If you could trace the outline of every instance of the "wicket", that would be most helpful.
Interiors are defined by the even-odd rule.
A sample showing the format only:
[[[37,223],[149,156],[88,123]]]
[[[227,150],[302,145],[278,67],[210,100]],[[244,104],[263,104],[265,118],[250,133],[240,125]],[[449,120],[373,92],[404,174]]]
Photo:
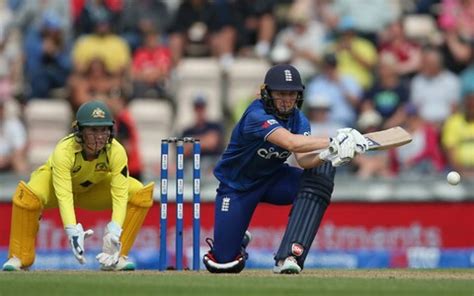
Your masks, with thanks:
[[[168,160],[169,144],[176,144],[176,234],[176,270],[183,270],[183,221],[184,199],[184,145],[187,143],[193,144],[193,270],[198,271],[200,266],[200,152],[200,143],[198,139],[186,137],[184,138],[172,138],[162,139],[161,144],[161,175],[160,179],[161,187],[160,201],[161,205],[160,224],[160,241],[159,270],[162,271],[167,268],[167,216],[168,194]]]

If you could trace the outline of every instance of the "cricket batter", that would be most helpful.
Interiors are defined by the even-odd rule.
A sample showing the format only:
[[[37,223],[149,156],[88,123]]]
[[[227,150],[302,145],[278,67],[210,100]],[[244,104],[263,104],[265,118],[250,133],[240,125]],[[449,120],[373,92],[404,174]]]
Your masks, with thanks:
[[[127,255],[132,246],[152,203],[154,182],[144,186],[137,180],[129,176],[126,153],[123,147],[113,136],[114,122],[110,111],[105,104],[99,101],[92,101],[84,104],[78,109],[73,127],[73,133],[61,140],[45,164],[32,173],[28,183],[20,182],[13,197],[11,228],[8,260],[3,266],[3,271],[10,271],[26,269],[33,264],[35,257],[35,242],[42,210],[50,208],[59,208],[61,217],[73,254],[81,264],[85,263],[84,240],[93,234],[92,230],[84,230],[82,225],[76,221],[75,207],[91,210],[112,209],[111,221],[106,225],[102,252],[96,257],[103,270],[135,270],[135,264],[127,260]]]
[[[248,256],[245,249],[251,237],[247,231],[251,218],[258,203],[263,202],[278,205],[292,205],[288,224],[280,246],[275,258],[275,265],[273,269],[274,273],[299,273],[304,266],[304,262],[326,209],[330,202],[334,185],[335,167],[350,161],[356,153],[363,153],[368,147],[367,141],[358,131],[348,128],[339,130],[334,138],[320,138],[310,136],[310,126],[307,119],[300,110],[303,102],[303,85],[298,71],[291,65],[282,64],[271,67],[266,74],[261,90],[261,97],[253,102],[246,110],[232,132],[230,142],[215,169],[214,174],[220,183],[217,192],[215,207],[214,240],[206,239],[211,249],[202,259],[206,267],[211,273],[237,273],[244,269]],[[305,170],[289,166],[284,162],[293,152],[298,163]],[[318,152],[327,148],[323,158]]]

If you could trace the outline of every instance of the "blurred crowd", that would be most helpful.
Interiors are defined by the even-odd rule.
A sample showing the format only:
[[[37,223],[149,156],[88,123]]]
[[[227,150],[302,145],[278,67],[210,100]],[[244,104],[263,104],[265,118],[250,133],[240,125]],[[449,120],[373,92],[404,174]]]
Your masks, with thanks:
[[[137,143],[139,132],[127,112],[127,104],[135,98],[148,98],[176,103],[173,93],[173,74],[180,62],[187,57],[214,57],[219,62],[223,75],[240,58],[263,59],[271,64],[290,63],[300,70],[306,85],[304,110],[312,123],[312,134],[331,136],[340,127],[350,126],[368,132],[400,125],[406,128],[413,136],[413,143],[402,148],[381,152],[370,152],[360,156],[345,170],[362,178],[377,177],[393,177],[399,174],[439,174],[451,169],[458,170],[463,177],[474,178],[474,0],[175,0],[0,0],[0,171],[13,171],[21,174],[27,171],[28,138],[21,112],[7,116],[4,108],[12,100],[25,107],[32,99],[66,99],[74,112],[83,103],[92,99],[103,99],[110,105],[119,123],[117,136],[127,145],[136,175],[140,176],[140,160]],[[205,118],[206,98],[196,97],[193,103],[197,122],[184,131],[183,135],[201,137],[204,153],[214,157],[221,153],[226,136],[227,122],[210,122]]]

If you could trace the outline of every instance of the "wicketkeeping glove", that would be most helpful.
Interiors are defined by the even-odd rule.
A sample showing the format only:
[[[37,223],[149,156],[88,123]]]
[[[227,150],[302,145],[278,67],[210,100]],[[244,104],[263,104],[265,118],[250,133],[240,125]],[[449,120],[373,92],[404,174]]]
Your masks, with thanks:
[[[77,225],[65,225],[65,231],[68,237],[69,242],[71,246],[72,251],[74,255],[80,264],[84,264],[86,261],[84,254],[85,251],[84,246],[84,242],[86,238],[90,237],[94,233],[93,230],[89,229],[84,232],[83,227],[79,222]]]
[[[113,221],[108,223],[106,227],[105,234],[103,238],[103,245],[102,252],[97,255],[96,258],[102,266],[102,269],[113,269],[118,262],[121,248],[120,236],[122,231],[121,227]]]

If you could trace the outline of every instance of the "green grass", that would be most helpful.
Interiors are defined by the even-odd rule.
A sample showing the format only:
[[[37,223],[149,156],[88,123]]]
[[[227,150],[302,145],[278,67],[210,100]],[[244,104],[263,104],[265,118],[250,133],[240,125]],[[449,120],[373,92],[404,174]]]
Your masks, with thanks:
[[[305,270],[301,275],[274,275],[268,270],[249,270],[237,275],[213,275],[204,271],[198,272],[166,272],[144,271],[115,273],[111,272],[87,271],[42,271],[20,272],[0,272],[0,295],[84,295],[88,296],[101,295],[189,295],[198,296],[225,295],[223,296],[240,295],[248,296],[253,295],[288,295],[292,296],[299,295],[393,295],[399,296],[412,295],[416,296],[431,295],[437,295],[474,296],[474,268],[464,270]]]

